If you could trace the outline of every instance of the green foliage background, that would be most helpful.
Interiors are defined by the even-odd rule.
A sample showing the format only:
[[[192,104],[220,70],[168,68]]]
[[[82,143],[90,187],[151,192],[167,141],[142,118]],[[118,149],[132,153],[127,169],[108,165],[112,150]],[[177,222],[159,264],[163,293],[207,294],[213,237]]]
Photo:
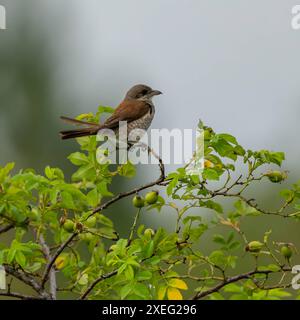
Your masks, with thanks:
[[[250,185],[261,184],[265,179],[272,183],[279,183],[286,179],[286,171],[265,170],[266,165],[281,166],[284,156],[282,152],[245,150],[231,134],[217,134],[211,129],[200,124],[200,128],[204,130],[205,153],[205,168],[201,174],[193,176],[187,174],[185,166],[165,176],[164,167],[160,166],[160,178],[149,184],[142,185],[115,196],[109,189],[116,176],[126,179],[135,177],[136,169],[130,162],[116,167],[98,162],[96,137],[77,138],[81,150],[71,154],[68,158],[78,168],[72,176],[72,183],[67,182],[61,169],[47,166],[43,175],[37,175],[33,169],[21,170],[18,174],[10,175],[15,165],[10,163],[0,169],[0,200],[1,234],[12,231],[12,242],[1,243],[0,264],[5,266],[7,274],[11,276],[8,291],[0,293],[4,296],[28,299],[53,299],[71,297],[82,299],[180,299],[186,298],[201,299],[278,299],[297,296],[296,291],[292,292],[288,290],[291,286],[291,269],[297,249],[295,243],[272,236],[272,222],[274,216],[284,220],[292,220],[296,225],[300,216],[300,185],[296,184],[280,192],[282,205],[276,210],[269,210],[257,204],[256,200],[248,197],[247,190]],[[131,227],[124,235],[120,233],[118,224],[106,216],[106,208],[112,204],[154,186],[165,189],[167,196],[160,196],[153,204],[137,205],[134,199],[131,211],[136,211]],[[157,210],[162,216],[166,208],[171,208],[174,213],[167,229],[161,227],[154,229],[140,222],[139,217]],[[257,239],[244,230],[244,220],[251,219],[256,221],[262,216],[267,216],[269,226]],[[33,295],[12,291],[15,278],[22,281],[34,291]],[[100,107],[97,114],[83,114],[77,119],[86,119],[98,123],[103,112],[112,112],[112,108]],[[247,167],[247,174],[234,176],[238,159]],[[219,198],[230,199],[230,207],[225,209]],[[236,268],[246,257],[250,261],[237,272]],[[207,250],[213,242],[215,249]]]

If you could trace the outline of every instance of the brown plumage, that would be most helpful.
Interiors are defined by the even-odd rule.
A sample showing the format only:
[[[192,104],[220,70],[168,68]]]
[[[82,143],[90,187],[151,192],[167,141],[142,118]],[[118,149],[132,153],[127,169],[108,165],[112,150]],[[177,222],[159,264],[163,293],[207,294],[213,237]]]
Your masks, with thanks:
[[[127,121],[128,125],[128,131],[137,128],[147,130],[153,119],[155,110],[152,101],[153,96],[161,94],[161,91],[153,90],[149,87],[144,85],[136,85],[128,91],[124,99],[111,116],[102,124],[98,124],[74,119],[66,117],[61,117],[62,120],[77,125],[85,126],[87,127],[73,130],[60,131],[61,139],[67,139],[88,136],[93,135],[97,135],[98,131],[102,129],[108,129],[117,130],[120,121]]]

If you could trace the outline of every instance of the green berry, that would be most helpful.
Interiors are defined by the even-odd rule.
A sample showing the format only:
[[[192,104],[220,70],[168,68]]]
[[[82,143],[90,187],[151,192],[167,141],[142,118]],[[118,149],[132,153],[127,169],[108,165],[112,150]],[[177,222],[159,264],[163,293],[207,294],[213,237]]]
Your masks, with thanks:
[[[210,128],[206,128],[204,131],[204,140],[210,140],[212,136],[213,130]]]
[[[133,205],[138,208],[140,208],[144,207],[145,203],[145,200],[141,197],[137,195],[137,196],[134,197],[132,201]]]
[[[264,245],[264,244],[258,241],[251,241],[251,243],[250,241],[246,247],[246,251],[248,251],[254,253],[259,253]]]
[[[293,253],[291,249],[288,245],[285,245],[281,247],[281,254],[288,260],[290,259]]]
[[[38,210],[35,208],[34,207],[31,211],[30,216],[31,220],[34,221],[38,221],[40,217],[39,214]]]
[[[69,219],[66,219],[66,220],[63,225],[64,230],[70,233],[74,231],[74,229],[75,225],[73,221]]]
[[[156,203],[158,199],[158,193],[159,195],[158,191],[150,191],[152,192],[148,192],[145,197],[145,202],[146,200],[147,204],[150,204],[151,205]]]
[[[91,233],[84,233],[80,234],[81,241],[82,240],[88,243],[92,241],[94,239],[94,235]]]

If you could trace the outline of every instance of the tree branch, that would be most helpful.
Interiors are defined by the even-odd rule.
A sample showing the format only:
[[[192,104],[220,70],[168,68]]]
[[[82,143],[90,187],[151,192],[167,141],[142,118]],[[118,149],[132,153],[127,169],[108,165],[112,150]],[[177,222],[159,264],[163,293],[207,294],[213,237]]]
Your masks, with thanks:
[[[254,275],[259,274],[263,274],[267,275],[272,273],[279,272],[277,271],[266,270],[262,271],[258,270],[254,270],[249,272],[234,276],[226,279],[214,287],[202,292],[198,292],[192,299],[194,300],[198,300],[209,295],[215,292],[217,292],[225,286],[231,283],[233,283],[243,279],[247,279]],[[279,271],[291,271],[291,268],[283,268]]]
[[[68,245],[77,235],[79,233],[73,233],[64,243],[63,242],[52,257],[45,270],[42,280],[41,284],[41,288],[44,288],[45,284],[47,281],[51,270],[55,261],[58,257]]]
[[[94,288],[98,283],[113,276],[117,274],[118,270],[115,270],[111,272],[104,275],[102,275],[93,282],[92,283],[87,289],[79,298],[79,300],[84,300],[88,295]]]
[[[52,268],[51,267],[49,272],[50,290],[51,299],[56,300],[56,294],[57,288],[55,270]],[[50,249],[46,243],[44,237],[42,233],[39,238],[39,241],[42,247],[42,248],[44,255],[48,262],[51,262],[52,260]]]
[[[5,269],[6,272],[24,283],[31,287],[39,294],[42,299],[48,299],[49,297],[48,293],[44,290],[43,289],[34,278],[20,271],[19,271],[8,265],[4,265]]]
[[[0,234],[4,233],[14,228],[14,224],[9,224],[5,226],[1,228],[0,229]]]
[[[138,192],[156,185],[158,185],[164,181],[165,179],[165,168],[161,158],[148,146],[147,145],[148,151],[150,153],[157,159],[159,163],[160,175],[158,179],[154,181],[139,187],[133,189],[127,192],[121,193],[117,195],[103,204],[94,209],[92,213],[87,217],[87,219],[91,216],[98,212],[99,212],[105,209],[109,206],[121,199],[134,194],[138,193]]]
[[[26,295],[18,293],[12,292],[0,292],[0,296],[11,297],[20,299],[25,300],[40,300],[43,298],[32,296]]]

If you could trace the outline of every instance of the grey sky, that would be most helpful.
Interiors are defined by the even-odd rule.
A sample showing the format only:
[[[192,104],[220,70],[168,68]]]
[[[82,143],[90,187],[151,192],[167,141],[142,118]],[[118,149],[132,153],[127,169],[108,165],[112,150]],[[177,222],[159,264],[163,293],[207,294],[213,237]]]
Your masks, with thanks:
[[[74,109],[64,110],[70,115],[95,110],[98,104],[115,105],[120,101],[126,89],[133,84],[142,82],[159,89],[166,94],[156,100],[157,114],[152,127],[181,128],[194,128],[199,117],[219,131],[230,132],[238,137],[242,144],[250,148],[280,149],[287,153],[290,165],[296,167],[300,153],[297,141],[300,98],[299,75],[300,30],[295,32],[290,26],[292,6],[297,4],[296,0],[254,0],[250,1],[196,0],[177,1],[171,0],[153,0],[149,1],[133,0],[121,1],[83,0],[46,0],[42,1],[30,0],[26,3],[32,7],[32,18],[40,28],[45,28],[51,38],[55,62],[55,91],[58,115],[64,107],[59,104],[63,96],[69,94],[74,100]],[[13,21],[8,21],[9,28],[13,28]],[[15,0],[16,12],[20,2]]]

